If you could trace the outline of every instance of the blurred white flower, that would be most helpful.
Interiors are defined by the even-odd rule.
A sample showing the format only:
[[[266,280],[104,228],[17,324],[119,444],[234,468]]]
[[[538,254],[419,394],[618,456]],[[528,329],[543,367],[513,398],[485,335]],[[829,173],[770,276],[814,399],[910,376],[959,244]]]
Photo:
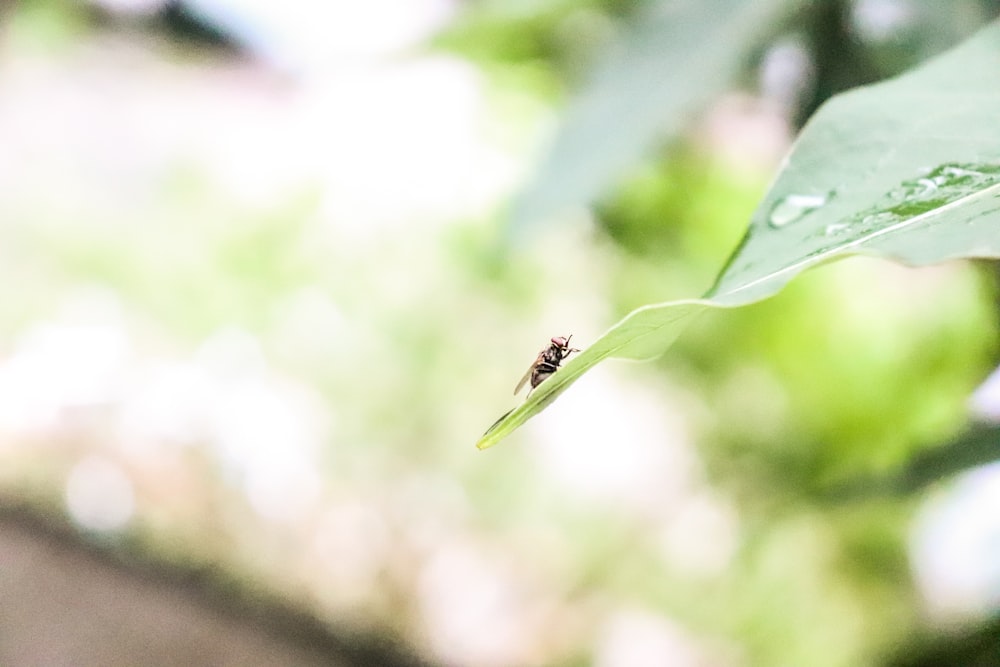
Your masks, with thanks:
[[[119,465],[105,458],[96,455],[92,455],[77,463],[72,469],[66,483],[65,496],[67,509],[73,520],[83,528],[96,531],[111,531],[120,529],[126,525],[133,515],[135,508],[132,482],[129,477]]]
[[[909,0],[855,0],[853,10],[851,14],[851,25],[855,32],[863,39],[871,41],[882,41],[889,40],[911,24],[916,19],[916,11],[913,3]]]
[[[530,603],[525,586],[513,569],[468,543],[452,540],[439,545],[420,574],[418,585],[420,610],[425,631],[434,652],[447,664],[477,665],[484,667],[524,664],[528,663],[526,651],[530,650],[533,619],[528,607]]]
[[[984,420],[1000,424],[1000,368],[998,368],[974,391],[969,401],[969,406],[974,415]]]
[[[113,402],[121,392],[123,374],[131,354],[131,340],[120,319],[119,307],[115,296],[102,291],[82,288],[67,299],[60,313],[51,321],[35,325],[19,338],[9,358],[0,363],[0,430],[15,434],[24,434],[56,427],[65,409],[103,405]]]
[[[639,610],[624,610],[611,615],[598,635],[593,664],[597,667],[661,667],[667,665],[674,667],[698,667],[712,665],[696,642],[678,627],[663,617]]]
[[[925,504],[916,521],[911,538],[910,555],[916,580],[930,611],[939,618],[984,616],[1000,611],[1000,463],[994,463],[965,473]]]
[[[686,572],[704,575],[721,574],[730,565],[738,547],[739,523],[735,510],[729,505],[706,491],[683,501],[674,514],[666,520],[661,542],[664,553],[672,565]]]

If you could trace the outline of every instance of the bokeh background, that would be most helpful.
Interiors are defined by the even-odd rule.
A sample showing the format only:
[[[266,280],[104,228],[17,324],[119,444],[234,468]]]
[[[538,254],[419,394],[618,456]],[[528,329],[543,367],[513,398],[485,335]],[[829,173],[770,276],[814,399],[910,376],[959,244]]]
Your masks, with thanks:
[[[595,206],[507,234],[508,206],[533,175],[569,102],[645,7],[611,0],[375,0],[368,2],[285,0],[26,0],[0,8],[0,547],[0,660],[6,664],[353,664],[543,665],[780,665],[943,664],[991,626],[1000,608],[1000,471],[993,465],[941,476],[971,431],[993,447],[1000,388],[982,384],[998,361],[997,272],[992,264],[955,263],[917,270],[871,259],[851,259],[808,273],[766,303],[704,316],[657,363],[604,363],[503,445],[482,453],[472,446],[488,425],[516,403],[511,389],[549,336],[572,334],[581,347],[637,305],[700,295],[723,266],[801,123],[831,93],[898,73],[964,38],[1000,13],[998,2],[869,0],[805,3],[734,76],[732,88],[687,120],[683,134],[661,137]],[[899,483],[922,460],[931,473]]]

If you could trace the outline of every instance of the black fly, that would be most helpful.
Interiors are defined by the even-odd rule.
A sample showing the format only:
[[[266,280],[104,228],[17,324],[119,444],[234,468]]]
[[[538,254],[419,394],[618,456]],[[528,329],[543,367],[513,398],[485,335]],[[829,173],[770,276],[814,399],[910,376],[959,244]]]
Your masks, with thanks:
[[[518,383],[514,391],[515,396],[521,389],[530,380],[532,390],[550,376],[559,368],[562,361],[572,353],[581,351],[568,345],[572,335],[568,337],[557,336],[551,338],[549,346],[540,351],[536,359],[531,365]]]
[[[550,344],[540,352],[535,360],[518,383],[514,391],[515,396],[529,380],[532,390],[554,373],[559,368],[562,361],[571,354],[580,350],[576,348],[571,348],[569,343],[572,336],[566,337],[557,336],[550,339]],[[515,410],[511,409],[494,422],[492,426],[484,433],[484,437],[494,430],[500,423]]]

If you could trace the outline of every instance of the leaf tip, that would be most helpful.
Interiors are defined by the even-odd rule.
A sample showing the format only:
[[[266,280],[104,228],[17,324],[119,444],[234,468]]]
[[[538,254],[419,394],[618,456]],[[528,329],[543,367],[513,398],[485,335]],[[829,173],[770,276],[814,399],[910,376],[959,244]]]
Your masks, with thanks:
[[[500,424],[504,422],[509,415],[514,412],[513,408],[505,413],[494,422],[484,433],[479,439],[476,444],[477,449],[483,450],[499,442],[497,436],[491,436]]]

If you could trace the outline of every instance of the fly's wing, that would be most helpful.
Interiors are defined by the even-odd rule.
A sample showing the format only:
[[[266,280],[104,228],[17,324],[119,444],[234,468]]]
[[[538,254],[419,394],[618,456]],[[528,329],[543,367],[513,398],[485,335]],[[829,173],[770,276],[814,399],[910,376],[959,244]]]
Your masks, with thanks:
[[[514,391],[514,395],[518,394],[531,377],[533,372],[537,366],[543,359],[544,350],[539,353],[535,360],[529,367],[517,384]]]

